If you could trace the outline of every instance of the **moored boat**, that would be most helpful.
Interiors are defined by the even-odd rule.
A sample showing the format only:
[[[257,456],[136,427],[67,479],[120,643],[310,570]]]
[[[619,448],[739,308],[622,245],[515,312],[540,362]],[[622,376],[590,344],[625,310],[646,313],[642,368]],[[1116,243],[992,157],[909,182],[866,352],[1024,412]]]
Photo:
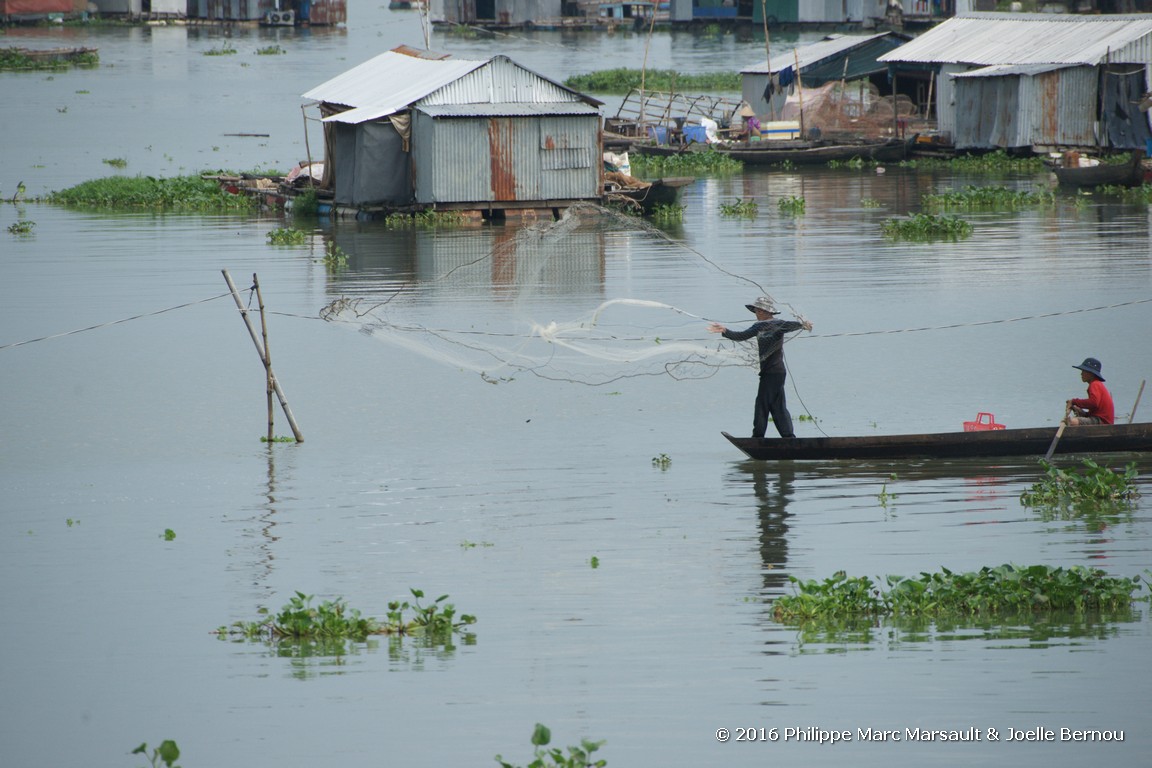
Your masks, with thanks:
[[[648,144],[635,146],[633,150],[642,155],[667,156],[711,150],[740,161],[747,165],[772,165],[790,163],[794,165],[824,164],[834,161],[846,162],[858,159],[880,162],[891,162],[904,159],[909,156],[911,140],[890,138],[886,139],[838,142],[825,140],[810,141],[804,140],[778,140],[732,143],[719,142],[710,144],[694,143],[675,145]]]
[[[1052,170],[1060,185],[1080,187],[1088,187],[1109,185],[1114,186],[1138,186],[1143,183],[1145,174],[1142,163],[1143,153],[1135,150],[1127,162],[1119,163],[1101,163],[1094,165],[1071,165],[1060,163],[1052,164]]]
[[[1057,432],[1055,427],[937,433],[841,437],[741,438],[722,432],[727,439],[751,459],[767,460],[903,459],[1026,456],[1043,457],[1052,445]],[[1054,453],[1064,455],[1105,453],[1152,452],[1152,423],[1071,427],[1065,429],[1056,443]]]

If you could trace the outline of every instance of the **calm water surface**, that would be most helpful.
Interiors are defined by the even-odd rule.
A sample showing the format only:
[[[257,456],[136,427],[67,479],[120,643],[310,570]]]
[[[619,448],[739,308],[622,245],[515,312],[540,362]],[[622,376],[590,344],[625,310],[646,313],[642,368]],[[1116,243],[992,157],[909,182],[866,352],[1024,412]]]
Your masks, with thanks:
[[[788,346],[791,405],[802,435],[951,431],[984,410],[1010,426],[1054,425],[1064,400],[1083,390],[1072,364],[1096,355],[1125,416],[1148,374],[1152,275],[1147,208],[1064,197],[1046,210],[968,215],[977,233],[963,243],[897,244],[880,236],[883,219],[917,209],[922,193],[987,180],[891,170],[887,172],[774,171],[697,182],[684,193],[684,222],[656,230],[589,213],[564,223],[404,233],[352,222],[321,222],[307,246],[269,246],[278,217],[104,216],[32,204],[0,206],[0,571],[0,764],[22,768],[132,766],[135,745],[176,739],[185,765],[491,765],[494,754],[524,765],[534,722],[549,724],[559,745],[604,738],[609,765],[1137,765],[1150,748],[1147,604],[1126,615],[915,625],[886,622],[842,632],[799,631],[771,621],[769,602],[797,578],[975,569],[1003,563],[1092,566],[1130,577],[1152,568],[1151,462],[1141,461],[1143,498],[1125,514],[1071,520],[1021,507],[1019,497],[1041,474],[1033,461],[761,464],[742,460],[718,432],[747,433],[756,379],[731,346],[706,333],[706,318],[740,327],[752,319],[742,306],[764,290],[816,325]],[[354,5],[350,30],[299,35],[236,30],[237,56],[203,57],[225,40],[218,30],[19,31],[49,44],[98,44],[104,66],[94,71],[0,77],[0,89],[21,107],[2,113],[0,195],[23,179],[32,195],[114,172],[102,159],[127,158],[125,173],[177,174],[207,167],[291,166],[305,151],[297,94],[384,49],[421,40],[413,18]],[[414,587],[478,616],[475,642],[446,650],[381,639],[327,657],[217,639],[214,628],[278,609],[298,590],[379,616]],[[532,35],[501,42],[436,38],[433,46],[465,57],[504,53],[549,77],[640,61],[643,39]],[[266,447],[262,370],[219,271],[227,268],[243,290],[257,272],[268,311],[272,361],[307,441]],[[763,41],[657,36],[652,66],[730,70],[758,60]],[[852,743],[717,742],[717,728],[850,729]],[[972,729],[985,737],[974,743],[860,743],[856,729]],[[1123,743],[1007,743],[1008,729],[1123,729]],[[740,198],[760,203],[755,219],[723,218],[719,205]],[[349,254],[347,267],[332,272],[322,261],[327,242]],[[320,310],[341,297],[358,303],[328,323]],[[804,196],[804,215],[780,214],[778,199]],[[1023,176],[994,182],[1043,187],[1048,178]],[[5,231],[19,219],[36,222],[28,238]],[[256,57],[255,48],[278,42],[288,54]]]

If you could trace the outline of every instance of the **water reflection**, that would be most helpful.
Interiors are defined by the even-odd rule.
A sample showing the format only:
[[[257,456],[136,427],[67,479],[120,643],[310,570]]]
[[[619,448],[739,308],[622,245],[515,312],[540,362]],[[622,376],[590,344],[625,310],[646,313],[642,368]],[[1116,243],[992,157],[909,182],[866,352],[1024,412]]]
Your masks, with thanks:
[[[611,232],[594,216],[556,222],[540,222],[528,227],[471,224],[439,230],[389,227],[382,223],[363,223],[353,229],[338,227],[325,237],[348,256],[347,265],[329,272],[328,295],[332,296],[371,295],[419,286],[423,293],[481,295],[503,301],[514,301],[534,296],[576,295],[581,296],[602,296],[606,278],[606,255]]]
[[[750,485],[757,501],[757,517],[759,528],[759,547],[762,565],[763,595],[779,595],[788,581],[787,567],[788,553],[788,503],[794,492],[796,474],[794,462],[763,462],[747,461],[736,465],[726,479],[729,484],[736,486]]]
[[[1075,647],[1087,641],[1097,641],[1117,637],[1124,631],[1123,625],[1141,621],[1139,613],[1129,609],[1098,612],[1059,611],[1040,614],[1028,612],[996,615],[992,617],[955,617],[931,619],[923,617],[873,617],[817,619],[784,625],[795,632],[795,654],[821,654],[855,651],[887,651],[920,644],[949,644],[970,641],[986,644],[988,648],[1002,650],[1039,650],[1062,646]]]

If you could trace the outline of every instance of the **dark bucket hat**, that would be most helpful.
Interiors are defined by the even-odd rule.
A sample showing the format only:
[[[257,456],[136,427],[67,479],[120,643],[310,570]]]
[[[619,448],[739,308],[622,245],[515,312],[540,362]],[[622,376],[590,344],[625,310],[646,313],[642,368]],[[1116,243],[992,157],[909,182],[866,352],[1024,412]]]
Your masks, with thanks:
[[[1085,371],[1093,375],[1101,381],[1105,381],[1104,377],[1101,375],[1102,365],[1100,361],[1094,358],[1086,358],[1082,364],[1073,367],[1080,370]]]

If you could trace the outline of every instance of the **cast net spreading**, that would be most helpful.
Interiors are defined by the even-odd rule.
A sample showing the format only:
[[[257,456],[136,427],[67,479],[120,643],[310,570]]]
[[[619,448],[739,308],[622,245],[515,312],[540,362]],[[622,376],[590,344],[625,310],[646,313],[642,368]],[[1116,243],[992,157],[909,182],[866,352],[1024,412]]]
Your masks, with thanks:
[[[737,344],[708,333],[705,317],[660,299],[605,295],[612,290],[605,270],[619,271],[630,250],[655,249],[696,263],[702,279],[716,270],[765,292],[752,281],[728,273],[696,251],[639,220],[593,205],[571,206],[561,219],[519,228],[488,228],[483,232],[438,233],[435,247],[418,256],[427,275],[384,293],[378,290],[337,297],[320,312],[323,320],[346,324],[369,336],[456,369],[470,371],[495,384],[525,373],[546,379],[598,385],[638,376],[667,376],[678,379],[711,377],[720,367],[756,365],[756,342]],[[754,290],[744,286],[735,294],[742,297]]]

